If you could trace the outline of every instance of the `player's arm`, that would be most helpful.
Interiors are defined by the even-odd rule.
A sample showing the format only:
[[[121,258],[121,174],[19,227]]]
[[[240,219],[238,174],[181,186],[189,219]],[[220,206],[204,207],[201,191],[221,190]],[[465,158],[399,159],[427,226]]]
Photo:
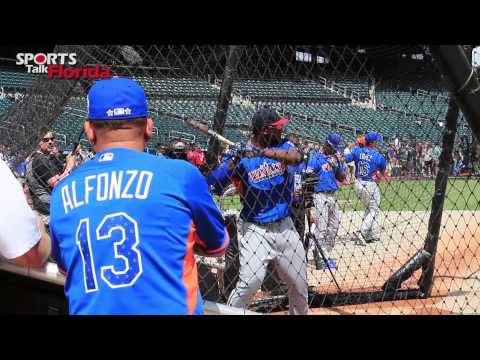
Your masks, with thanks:
[[[345,163],[349,163],[353,161],[354,161],[354,153],[357,148],[352,149],[349,154],[344,155],[343,159]]]
[[[35,214],[37,224],[40,234],[40,240],[29,250],[23,255],[19,257],[10,260],[17,265],[27,267],[42,267],[47,260],[51,252],[51,243],[50,238],[41,219]]]
[[[282,162],[288,165],[296,165],[302,162],[303,158],[302,154],[296,149],[292,147],[288,149],[270,149],[268,148],[260,150],[260,155]]]
[[[221,195],[224,191],[230,184],[235,173],[235,165],[231,164],[232,160],[227,160],[207,175],[206,180],[208,185],[211,187],[213,186],[214,194]]]
[[[188,166],[187,175],[188,181],[184,186],[186,198],[192,213],[193,220],[192,231],[194,232],[195,246],[197,254],[207,256],[219,256],[223,255],[229,243],[229,236],[225,225],[225,221],[222,214],[214,202],[212,197],[208,189],[207,183],[198,169],[193,166]]]
[[[2,185],[0,188],[0,197],[2,200],[0,207],[0,254],[8,260],[20,266],[41,267],[49,256],[50,252],[50,240],[41,221],[33,212],[29,207],[20,185],[8,168],[5,163],[0,162],[0,178],[2,178]]]
[[[376,176],[379,182],[380,181],[389,181],[390,179],[387,175],[385,171],[386,171],[386,163],[385,158],[383,155],[379,154],[377,156],[377,169]]]

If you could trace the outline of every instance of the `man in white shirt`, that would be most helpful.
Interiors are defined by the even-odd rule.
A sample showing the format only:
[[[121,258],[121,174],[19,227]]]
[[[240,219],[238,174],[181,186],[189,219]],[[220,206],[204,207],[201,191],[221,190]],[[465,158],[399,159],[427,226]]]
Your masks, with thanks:
[[[39,219],[28,206],[26,199],[21,186],[12,173],[5,162],[0,159],[0,197],[1,201],[0,206],[0,256],[20,266],[40,267],[44,264],[50,253],[51,246],[49,237]]]

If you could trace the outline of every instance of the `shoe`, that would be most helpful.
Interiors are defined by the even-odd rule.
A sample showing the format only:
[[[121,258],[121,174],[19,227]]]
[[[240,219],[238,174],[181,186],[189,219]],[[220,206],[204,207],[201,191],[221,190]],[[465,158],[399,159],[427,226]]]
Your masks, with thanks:
[[[355,232],[354,235],[356,239],[355,240],[355,245],[364,246],[366,246],[367,242],[363,235],[362,236],[361,232]]]
[[[366,235],[368,236],[363,236],[365,240],[367,243],[371,243],[375,242],[380,241],[380,238],[370,233],[370,234]]]
[[[327,264],[325,266],[324,264],[324,269],[337,269],[337,264],[336,260],[332,259],[329,259]]]

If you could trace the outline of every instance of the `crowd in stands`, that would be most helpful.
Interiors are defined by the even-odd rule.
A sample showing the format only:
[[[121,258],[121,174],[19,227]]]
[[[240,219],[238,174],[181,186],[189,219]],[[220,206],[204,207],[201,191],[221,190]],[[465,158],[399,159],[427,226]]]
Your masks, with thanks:
[[[387,174],[393,178],[435,177],[438,173],[441,150],[440,145],[429,142],[417,142],[400,140],[396,138],[380,149],[387,159]],[[201,145],[178,139],[176,139],[167,144],[159,143],[152,153],[170,158],[183,159],[202,169],[206,166],[206,150],[202,150]],[[453,154],[453,162],[450,175],[455,176],[480,176],[480,144],[475,142],[471,144],[462,144],[456,147]],[[28,157],[24,151],[15,151],[5,145],[0,145],[0,158],[6,162],[17,178],[25,178],[25,164]],[[321,144],[298,138],[296,142],[303,153],[308,154],[313,151],[321,150]],[[81,147],[77,153],[77,164],[83,163],[95,155],[91,150]],[[228,146],[223,148],[218,157],[218,162],[221,162],[226,153],[230,150]],[[342,152],[347,153],[358,144],[354,143],[347,143]]]

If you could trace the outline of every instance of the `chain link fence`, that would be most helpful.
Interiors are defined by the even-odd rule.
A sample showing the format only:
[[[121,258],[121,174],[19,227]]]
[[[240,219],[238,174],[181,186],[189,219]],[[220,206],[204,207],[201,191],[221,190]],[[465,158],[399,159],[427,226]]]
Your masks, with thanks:
[[[203,299],[265,313],[291,313],[306,306],[310,313],[476,313],[480,310],[479,297],[480,145],[449,92],[427,46],[276,46],[84,45],[56,46],[55,52],[76,53],[79,65],[99,65],[110,68],[111,75],[132,77],[144,87],[149,100],[149,110],[155,125],[153,138],[146,151],[189,161],[199,167],[212,188],[212,195],[224,214],[232,242],[224,257],[216,258],[196,257]],[[45,75],[28,74],[22,69],[0,71],[0,125],[2,153],[20,178],[36,171],[27,166],[47,128],[52,128],[58,150],[58,162],[79,143],[82,149],[78,162],[88,161],[95,154],[81,132],[86,113],[86,94],[93,81],[81,79],[50,79]],[[255,113],[268,108],[289,121],[283,130],[283,140],[278,141],[252,129],[251,120]],[[253,148],[274,146],[284,149],[295,146],[301,156],[296,163],[285,163],[248,151]],[[371,146],[367,132],[375,131],[383,137],[376,148]],[[327,137],[332,134],[341,135],[341,142],[328,145]],[[385,177],[373,170],[384,169],[379,158],[385,158]]]

